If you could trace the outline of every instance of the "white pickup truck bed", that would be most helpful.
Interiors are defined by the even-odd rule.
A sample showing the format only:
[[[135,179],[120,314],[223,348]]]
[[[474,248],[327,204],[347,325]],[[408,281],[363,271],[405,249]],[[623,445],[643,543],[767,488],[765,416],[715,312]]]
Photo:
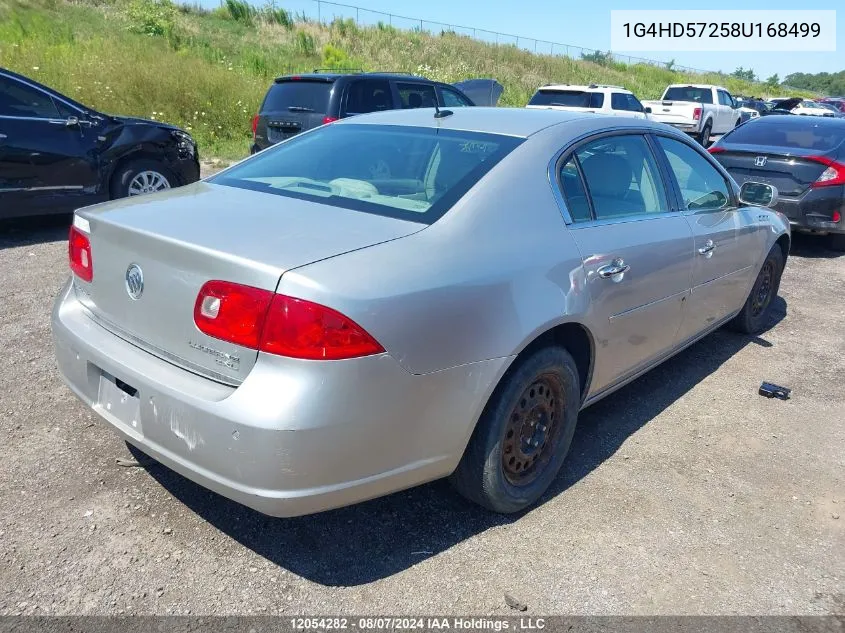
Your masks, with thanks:
[[[734,98],[723,87],[708,85],[683,85],[677,84],[668,86],[660,100],[644,101],[643,105],[651,109],[650,119],[665,123],[696,137],[705,145],[713,135],[721,135],[733,129],[742,119]]]

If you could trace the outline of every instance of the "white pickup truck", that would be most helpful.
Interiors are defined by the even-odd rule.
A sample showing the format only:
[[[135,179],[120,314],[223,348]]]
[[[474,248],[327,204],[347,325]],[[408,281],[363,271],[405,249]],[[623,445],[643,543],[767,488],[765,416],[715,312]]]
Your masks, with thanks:
[[[654,101],[643,101],[643,106],[651,108],[651,119],[671,125],[697,138],[701,144],[706,146],[711,136],[724,134],[733,129],[741,122],[741,115],[736,101],[725,88],[713,85],[692,85],[674,84],[667,87],[661,99]]]

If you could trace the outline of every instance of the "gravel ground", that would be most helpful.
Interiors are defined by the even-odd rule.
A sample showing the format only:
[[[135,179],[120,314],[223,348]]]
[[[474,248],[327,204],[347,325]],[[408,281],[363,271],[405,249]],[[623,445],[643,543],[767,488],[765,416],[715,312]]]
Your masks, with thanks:
[[[845,259],[825,250],[819,240],[798,236],[784,276],[773,329],[754,339],[719,331],[584,413],[565,469],[540,506],[515,519],[492,515],[465,503],[442,481],[346,509],[298,519],[272,520],[206,491],[161,466],[120,468],[114,460],[131,456],[124,443],[71,395],[57,376],[52,351],[48,311],[66,275],[66,218],[6,224],[0,228],[0,341],[7,357],[0,370],[0,614],[273,614],[278,613],[513,614],[504,602],[504,592],[529,605],[528,614],[824,614],[845,612],[845,394],[840,383],[844,373]],[[766,400],[755,393],[762,379],[793,387],[791,401]]]

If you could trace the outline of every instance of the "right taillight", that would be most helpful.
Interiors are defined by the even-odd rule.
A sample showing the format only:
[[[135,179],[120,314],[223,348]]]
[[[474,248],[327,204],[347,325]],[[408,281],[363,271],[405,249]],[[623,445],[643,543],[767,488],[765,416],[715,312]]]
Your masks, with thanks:
[[[698,121],[701,119],[702,109],[701,107],[695,107],[693,111],[693,120]]]
[[[194,318],[197,328],[212,337],[271,354],[310,360],[341,360],[383,353],[383,347],[359,325],[344,315],[326,306],[252,287],[230,282],[213,280],[203,285],[195,301]]]
[[[68,239],[68,253],[70,269],[77,277],[86,282],[91,282],[93,278],[93,266],[91,246],[89,237],[75,226],[71,226]]]
[[[253,136],[255,136],[257,132],[258,123],[259,119],[259,115],[257,114],[252,117],[252,130]]]
[[[845,164],[836,161],[824,156],[812,156],[807,159],[813,161],[826,165],[826,169],[823,172],[811,186],[811,188],[817,188],[829,186],[845,185]]]
[[[334,122],[338,120],[338,117],[335,117],[327,115],[323,117],[322,122],[324,124],[326,124]]]

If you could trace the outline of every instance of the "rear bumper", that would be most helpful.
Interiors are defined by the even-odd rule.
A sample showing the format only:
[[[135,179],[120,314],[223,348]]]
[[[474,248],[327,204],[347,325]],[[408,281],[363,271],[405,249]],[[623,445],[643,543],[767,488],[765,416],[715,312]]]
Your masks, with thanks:
[[[69,388],[129,442],[183,476],[226,497],[272,516],[297,516],[359,502],[448,475],[456,467],[474,425],[492,389],[507,365],[507,359],[495,359],[420,376],[410,374],[387,355],[324,364],[262,355],[247,378],[238,388],[222,385],[172,365],[115,336],[90,318],[69,283],[60,293],[53,309],[52,326],[58,368]]]
[[[828,233],[845,233],[845,187],[838,186],[823,188],[811,189],[799,198],[780,197],[777,203],[775,209],[785,215],[793,228]],[[833,222],[833,216],[837,210],[841,216],[839,222]]]

